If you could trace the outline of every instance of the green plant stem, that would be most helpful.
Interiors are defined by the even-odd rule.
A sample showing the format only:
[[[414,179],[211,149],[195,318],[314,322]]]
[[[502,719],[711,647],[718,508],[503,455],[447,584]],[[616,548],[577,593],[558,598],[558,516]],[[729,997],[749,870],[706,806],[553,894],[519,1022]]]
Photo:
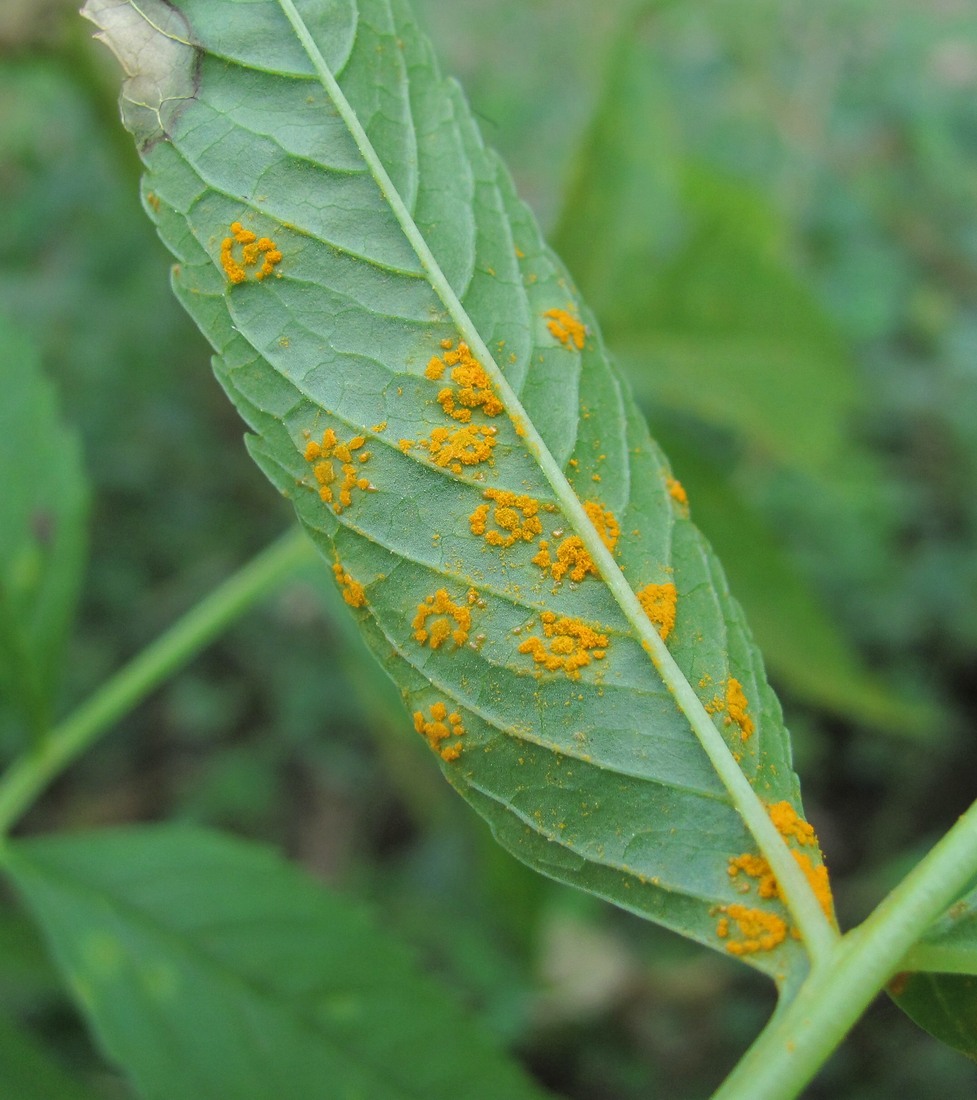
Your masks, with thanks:
[[[815,967],[838,941],[838,930],[825,915],[811,887],[700,699],[671,655],[628,582],[587,515],[577,495],[526,412],[437,261],[292,0],[278,1],[339,115],[347,127],[377,185],[418,258],[432,286],[493,383],[525,445],[534,456],[569,522],[577,533],[678,706],[685,715],[730,796],[731,801],[767,859],[777,881],[780,894],[793,917]]]
[[[300,566],[314,560],[315,550],[301,530],[293,531],[273,543],[211,593],[119,671],[52,731],[38,747],[14,761],[0,779],[0,836],[6,833],[51,781],[148,694],[222,632],[228,624],[279,585]]]
[[[910,949],[929,927],[968,888],[977,872],[977,803],[973,804],[954,826],[860,926],[843,936],[824,965],[810,974],[789,1004],[779,1010],[714,1096],[713,1100],[789,1100],[799,1094],[888,980],[897,972]]]

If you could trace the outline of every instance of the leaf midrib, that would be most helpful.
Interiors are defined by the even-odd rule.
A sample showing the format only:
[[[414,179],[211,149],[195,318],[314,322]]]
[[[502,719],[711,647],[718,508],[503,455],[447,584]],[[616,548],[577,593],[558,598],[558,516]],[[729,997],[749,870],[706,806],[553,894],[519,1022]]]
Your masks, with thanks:
[[[522,426],[524,442],[551,486],[569,523],[583,542],[605,582],[702,745],[738,811],[766,857],[776,877],[785,902],[801,930],[807,951],[816,959],[827,956],[838,936],[823,912],[807,880],[693,688],[659,636],[612,555],[589,520],[580,501],[545,444],[443,272],[396,189],[377,152],[291,0],[277,0],[345,124],[406,237],[428,275],[431,285],[495,386],[511,420]]]

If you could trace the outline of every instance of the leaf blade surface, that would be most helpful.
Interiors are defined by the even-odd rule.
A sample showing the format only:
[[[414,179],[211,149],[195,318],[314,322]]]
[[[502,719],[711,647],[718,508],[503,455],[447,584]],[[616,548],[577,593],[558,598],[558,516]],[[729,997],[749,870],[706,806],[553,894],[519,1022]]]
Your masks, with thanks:
[[[604,351],[595,325],[494,155],[486,150],[456,87],[443,79],[404,7],[371,0],[357,5],[352,48],[335,75],[318,65],[321,83],[228,63],[187,5],[183,87],[146,114],[145,103],[123,105],[147,165],[146,206],[178,260],[174,289],[215,347],[217,375],[254,431],[249,448],[328,558],[363,631],[399,686],[452,783],[483,813],[502,842],[536,866],[725,951],[738,944],[749,961],[781,978],[804,964],[778,900],[758,897],[759,875],[747,882],[730,864],[757,847],[690,722],[688,698],[723,754],[739,755],[750,801],[801,807],[786,732],[754,645],[716,560],[689,519],[686,500]],[[732,906],[777,931],[768,941],[730,925]],[[290,126],[271,126],[269,104],[287,104]],[[776,854],[786,875],[801,876],[786,848]],[[758,802],[757,815],[780,850],[781,838]]]
[[[542,1095],[465,1017],[454,1000],[420,973],[407,952],[355,903],[327,891],[265,848],[194,828],[164,826],[12,843],[3,856],[6,868],[46,935],[54,956],[107,1054],[125,1068],[146,1098],[240,1098],[348,1096],[387,1098],[442,1097],[539,1099]]]

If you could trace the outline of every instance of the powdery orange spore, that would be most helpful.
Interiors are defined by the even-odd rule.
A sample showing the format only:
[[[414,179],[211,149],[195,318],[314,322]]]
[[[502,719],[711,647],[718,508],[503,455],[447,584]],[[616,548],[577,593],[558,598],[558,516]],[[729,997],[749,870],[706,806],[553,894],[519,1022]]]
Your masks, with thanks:
[[[587,332],[586,326],[576,317],[565,309],[551,309],[542,314],[547,320],[547,327],[550,333],[566,348],[574,347],[578,350],[582,350],[585,343]]]
[[[344,570],[343,566],[337,561],[332,567],[336,581],[340,588],[344,601],[353,608],[363,608],[366,604],[366,599],[364,587]]]
[[[725,697],[716,696],[709,702],[705,704],[706,711],[711,714],[717,714],[726,711],[724,722],[727,726],[735,724],[739,728],[741,739],[746,742],[755,731],[755,725],[748,711],[749,704],[740,682],[734,677],[730,677],[727,681],[725,693]]]
[[[454,712],[449,713],[444,702],[439,701],[430,706],[428,718],[422,711],[417,711],[413,714],[415,730],[426,739],[430,747],[449,763],[461,757],[462,745],[459,739],[466,733],[460,713]],[[449,739],[454,739],[452,744],[445,744]]]
[[[439,589],[419,604],[412,625],[415,640],[422,645],[427,645],[432,649],[436,650],[449,640],[454,643],[455,648],[461,647],[468,639],[472,620],[470,606],[453,602],[445,589]]]
[[[539,515],[541,507],[539,501],[531,497],[497,489],[488,489],[482,495],[493,504],[482,504],[470,515],[469,522],[472,533],[483,538],[491,545],[497,547],[510,547],[520,540],[530,542],[543,531]],[[546,506],[546,510],[552,510],[552,506]]]
[[[780,897],[779,887],[768,862],[763,856],[747,853],[730,859],[728,864],[727,871],[731,879],[735,879],[741,874],[757,881],[757,892],[761,898],[770,899],[775,899]]]
[[[434,381],[441,380],[446,371],[450,371],[449,377],[454,386],[446,386],[439,391],[437,400],[447,415],[463,423],[470,423],[473,410],[480,409],[486,416],[494,417],[503,411],[503,405],[492,388],[491,381],[480,362],[472,355],[468,345],[461,341],[455,349],[452,340],[441,341],[444,354],[430,359],[425,370],[425,376]]]
[[[544,611],[540,617],[544,637],[532,636],[521,643],[518,648],[519,653],[532,655],[534,661],[549,671],[562,671],[571,679],[580,679],[580,669],[590,664],[594,660],[602,660],[606,656],[609,639],[581,620],[567,617],[560,617],[549,611]]]
[[[676,616],[677,598],[676,586],[672,583],[650,584],[636,591],[637,598],[651,622],[655,625],[663,641],[666,641],[674,628]]]
[[[563,540],[552,554],[549,540],[541,540],[537,554],[530,560],[545,572],[549,572],[557,584],[566,576],[578,584],[588,576],[599,578],[599,571],[580,536],[572,535]],[[620,535],[620,527],[613,513],[596,501],[586,501],[583,508],[605,546],[613,553]]]
[[[231,236],[224,238],[221,245],[220,262],[231,283],[236,285],[246,281],[249,269],[258,268],[254,272],[254,278],[259,281],[271,274],[282,258],[282,253],[271,239],[266,237],[258,238],[254,232],[244,228],[240,222],[236,221],[230,225]],[[235,245],[240,245],[241,255],[240,261],[234,256]]]
[[[456,474],[461,474],[465,466],[474,466],[491,460],[492,451],[496,444],[496,431],[495,426],[467,425],[453,430],[442,427],[434,428],[428,438],[416,440],[416,445],[428,451],[435,464],[442,468],[448,468]],[[399,445],[405,453],[414,445],[413,441],[401,440]]]
[[[756,881],[758,894],[761,898],[772,899],[781,898],[779,886],[767,860],[758,854],[746,853],[729,859],[727,871],[731,878],[735,879],[741,875]],[[820,850],[813,827],[799,816],[789,802],[784,801],[768,806],[768,813],[781,836],[788,842],[793,841],[804,847]],[[791,848],[791,853],[811,887],[822,909],[830,919],[833,915],[833,901],[827,869],[822,862],[815,863],[807,853]]]
[[[366,492],[374,489],[369,480],[361,475],[361,470],[369,458],[369,452],[356,453],[362,449],[366,441],[364,436],[355,436],[347,442],[340,441],[333,428],[324,431],[320,441],[310,439],[305,446],[304,458],[312,467],[313,474],[318,484],[320,498],[332,507],[337,516],[352,504],[355,492]]]
[[[725,941],[726,952],[736,956],[740,956],[773,950],[786,940],[788,929],[787,922],[776,914],[735,904],[723,907],[720,911],[723,915],[717,923],[716,935]]]
[[[784,839],[793,839],[803,846],[817,846],[818,842],[813,826],[799,816],[790,802],[785,800],[768,806],[768,813],[772,821]]]
[[[667,475],[665,483],[669,494],[674,501],[681,506],[688,507],[688,499],[687,492],[679,481],[673,477]]]
[[[730,677],[727,683],[726,696],[727,724],[733,723],[739,727],[742,741],[746,741],[754,732],[755,728],[754,723],[748,713],[748,701],[740,683],[735,677]]]

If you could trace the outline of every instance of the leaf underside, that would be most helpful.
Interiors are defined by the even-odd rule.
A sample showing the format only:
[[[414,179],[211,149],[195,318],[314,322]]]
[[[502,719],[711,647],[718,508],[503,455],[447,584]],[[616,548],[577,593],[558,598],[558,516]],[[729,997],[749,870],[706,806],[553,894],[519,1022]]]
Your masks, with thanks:
[[[145,163],[144,205],[176,259],[174,290],[214,346],[216,375],[253,431],[247,446],[329,561],[373,650],[396,683],[454,787],[485,817],[501,844],[542,872],[590,891],[722,951],[730,949],[777,978],[802,967],[802,946],[786,932],[786,912],[776,898],[759,896],[759,879],[731,872],[730,860],[757,849],[682,713],[605,584],[587,565],[520,428],[469,373],[458,331],[277,4],[200,0],[122,5],[90,0],[88,10],[128,69],[122,109]],[[606,537],[622,568],[762,800],[802,808],[781,712],[723,572],[691,520],[682,492],[605,353],[596,326],[495,154],[485,148],[458,87],[444,78],[405,6],[385,0],[333,0],[298,5],[310,31],[440,267],[549,449]],[[757,950],[729,914],[738,906],[781,930]],[[134,61],[148,52],[168,59],[147,76]]]

